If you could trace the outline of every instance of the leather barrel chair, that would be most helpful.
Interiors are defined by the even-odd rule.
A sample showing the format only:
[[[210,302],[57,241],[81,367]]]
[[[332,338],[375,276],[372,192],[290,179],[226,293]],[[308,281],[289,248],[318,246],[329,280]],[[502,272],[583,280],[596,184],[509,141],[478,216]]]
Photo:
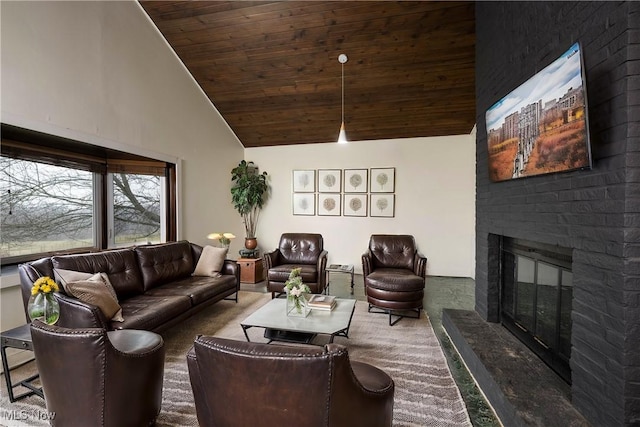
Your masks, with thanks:
[[[137,427],[154,425],[161,408],[165,351],[162,336],[149,331],[135,330],[108,331],[99,328],[71,329],[48,325],[36,320],[31,323],[31,332],[37,368],[39,372],[48,412],[56,413],[50,424],[54,426]]]
[[[391,426],[393,415],[394,382],[385,372],[371,365],[355,361],[350,361],[346,347],[338,344],[328,344],[324,347],[304,346],[289,346],[239,341],[213,337],[198,336],[186,357],[193,391],[199,426],[243,427],[248,426],[274,427],[289,426],[322,427],[376,427]]]
[[[382,312],[389,315],[389,324],[392,326],[404,317],[419,317],[423,306],[427,259],[418,253],[414,238],[410,235],[383,235],[377,234],[370,237],[368,250],[362,255],[362,262],[365,290],[370,312]],[[392,322],[392,314],[398,317]],[[414,312],[418,315],[408,315]]]
[[[312,293],[320,294],[324,292],[326,285],[326,274],[327,252],[323,246],[323,238],[321,234],[303,233],[286,233],[281,235],[280,241],[277,249],[264,255],[267,272],[267,291],[272,292],[272,299],[278,293],[284,292],[284,286],[293,268],[301,268],[301,276],[304,283],[310,287]]]

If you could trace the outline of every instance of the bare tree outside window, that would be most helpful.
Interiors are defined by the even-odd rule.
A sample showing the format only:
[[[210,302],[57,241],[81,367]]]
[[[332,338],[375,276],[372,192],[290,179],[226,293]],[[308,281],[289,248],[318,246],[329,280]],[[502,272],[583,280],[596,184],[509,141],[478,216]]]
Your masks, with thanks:
[[[2,228],[0,232],[0,256],[7,257],[96,246],[94,239],[96,225],[94,218],[94,173],[86,171],[23,160],[0,157],[0,217]],[[126,174],[113,174],[113,212],[113,239],[114,244],[161,242],[161,223],[162,177],[148,175]]]
[[[161,177],[156,176],[129,174],[113,174],[114,219],[114,239],[116,244],[148,242],[156,243],[161,241],[160,224]]]
[[[5,257],[75,248],[94,246],[93,219],[93,174],[90,172],[28,161],[0,157],[0,190],[2,195],[0,214],[2,229],[0,235],[0,256]]]

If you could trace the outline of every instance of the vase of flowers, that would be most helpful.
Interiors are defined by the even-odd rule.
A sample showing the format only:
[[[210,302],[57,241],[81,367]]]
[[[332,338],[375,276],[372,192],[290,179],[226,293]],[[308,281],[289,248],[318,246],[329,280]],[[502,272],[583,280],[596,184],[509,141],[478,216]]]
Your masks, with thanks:
[[[310,308],[307,303],[307,295],[311,292],[308,285],[304,284],[300,275],[301,268],[294,268],[291,272],[288,279],[285,283],[285,289],[287,297],[286,300],[286,312],[288,316],[305,317],[309,314]]]
[[[54,295],[59,289],[58,285],[50,277],[46,276],[40,278],[35,281],[32,287],[31,294],[27,307],[27,311],[31,320],[37,319],[47,324],[51,325],[56,323],[60,316],[60,309],[58,301]]]

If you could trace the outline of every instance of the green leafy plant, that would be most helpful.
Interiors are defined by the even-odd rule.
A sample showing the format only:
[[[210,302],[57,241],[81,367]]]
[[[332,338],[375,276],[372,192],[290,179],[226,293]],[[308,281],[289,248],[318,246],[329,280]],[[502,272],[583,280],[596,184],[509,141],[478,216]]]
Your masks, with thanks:
[[[231,171],[232,177],[232,186],[231,190],[233,207],[241,214],[245,226],[246,238],[256,238],[256,228],[259,214],[266,200],[268,194],[269,186],[267,182],[267,172],[259,173],[258,167],[252,162],[247,162],[243,160]]]

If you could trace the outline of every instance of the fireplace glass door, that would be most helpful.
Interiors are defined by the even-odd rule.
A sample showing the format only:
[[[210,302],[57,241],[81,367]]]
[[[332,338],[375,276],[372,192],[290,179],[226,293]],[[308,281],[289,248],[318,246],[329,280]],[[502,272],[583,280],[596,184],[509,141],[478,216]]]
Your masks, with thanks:
[[[502,270],[501,315],[502,323],[537,354],[565,380],[570,383],[571,325],[572,285],[571,259],[567,249],[544,248],[539,244],[526,245],[519,241],[505,239],[503,243]]]

